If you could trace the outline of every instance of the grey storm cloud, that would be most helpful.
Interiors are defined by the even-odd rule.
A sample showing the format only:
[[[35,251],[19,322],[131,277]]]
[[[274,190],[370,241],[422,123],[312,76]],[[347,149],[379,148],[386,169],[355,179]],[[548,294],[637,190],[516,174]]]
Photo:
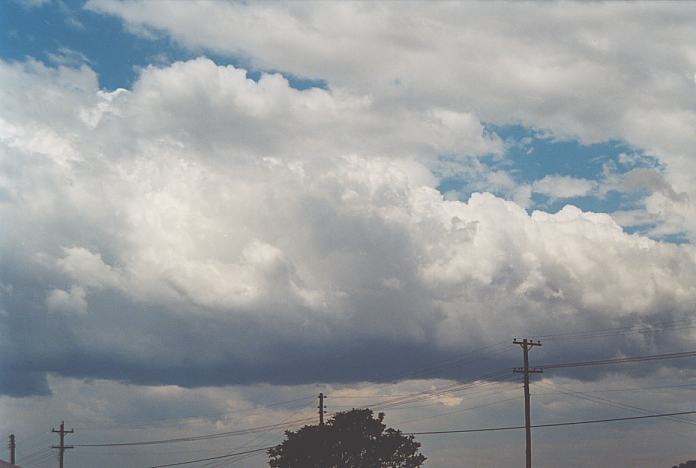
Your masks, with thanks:
[[[473,347],[508,342],[514,336],[582,329],[658,325],[690,318],[696,293],[696,251],[691,245],[669,245],[626,233],[608,216],[566,207],[557,213],[527,212],[515,203],[482,192],[465,202],[444,200],[428,164],[443,151],[469,157],[502,152],[500,139],[485,130],[474,114],[433,108],[392,115],[366,97],[335,90],[296,90],[278,74],[250,81],[243,70],[198,59],[144,70],[132,90],[102,91],[88,66],[50,68],[35,62],[1,63],[3,120],[0,162],[0,211],[1,357],[3,392],[13,395],[47,393],[46,373],[153,385],[174,384],[191,387],[227,384],[392,381],[415,367],[457,356]],[[694,335],[691,329],[654,336],[628,336],[591,347],[572,342],[550,355],[557,359],[672,351]],[[504,355],[492,354],[469,373],[511,364]],[[455,368],[436,369],[431,377],[462,377]]]

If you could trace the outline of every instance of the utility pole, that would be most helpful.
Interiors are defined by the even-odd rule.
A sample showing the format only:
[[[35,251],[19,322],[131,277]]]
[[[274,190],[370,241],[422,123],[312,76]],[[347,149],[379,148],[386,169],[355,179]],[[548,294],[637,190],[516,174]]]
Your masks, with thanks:
[[[515,338],[513,340],[513,344],[519,344],[523,351],[523,360],[524,366],[521,368],[514,368],[513,373],[523,373],[524,379],[525,414],[526,446],[526,468],[532,468],[531,443],[531,428],[530,405],[530,399],[529,386],[530,374],[539,373],[544,371],[540,368],[529,368],[529,360],[528,355],[530,349],[536,346],[542,346],[541,342],[528,339],[519,340]]]
[[[62,421],[59,430],[53,429],[52,430],[53,433],[58,433],[60,438],[60,445],[51,447],[59,450],[59,468],[64,468],[64,454],[65,450],[74,448],[72,445],[66,446],[64,442],[65,435],[74,433],[74,429],[65,430],[64,425],[64,421]]]
[[[9,436],[9,447],[8,445],[10,452],[10,463],[14,465],[16,461],[15,454],[16,448],[15,437],[14,433]]]
[[[324,409],[325,411],[326,407],[324,404],[324,400],[325,396],[322,392],[319,395],[319,407],[318,405],[319,413],[319,425],[322,426],[324,425]]]

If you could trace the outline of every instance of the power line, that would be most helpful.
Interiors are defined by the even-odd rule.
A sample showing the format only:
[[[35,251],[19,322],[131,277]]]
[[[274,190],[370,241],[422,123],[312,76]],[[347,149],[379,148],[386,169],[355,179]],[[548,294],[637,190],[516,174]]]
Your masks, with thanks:
[[[46,458],[55,455],[51,448],[46,448],[39,451],[34,452],[28,455],[20,457],[22,462],[22,465],[33,464],[37,463],[44,460]]]
[[[392,377],[390,384],[409,378],[430,378],[426,375],[435,369],[450,367],[456,365],[467,366],[471,364],[480,362],[481,359],[489,359],[493,356],[503,353],[515,347],[505,342],[499,342],[468,351],[455,357],[435,362],[429,366],[420,368],[412,371],[405,371]],[[483,355],[479,354],[484,350],[488,350],[488,353]],[[378,387],[384,387],[388,384],[379,384]],[[466,359],[473,356],[473,359]],[[382,395],[373,395],[379,397]],[[389,395],[392,396],[400,396],[398,395]],[[409,395],[400,395],[403,396],[411,396]]]
[[[501,354],[515,347],[506,342],[499,342],[472,350],[458,356],[444,360],[426,367],[422,367],[416,370],[404,372],[396,376],[391,380],[396,381],[402,380],[406,377],[423,376],[436,369],[450,367],[459,364],[466,366],[473,363],[480,362],[479,359],[487,359],[494,355]],[[480,352],[488,349],[489,354],[480,355]],[[470,357],[473,359],[465,360]]]
[[[125,425],[114,424],[102,426],[94,426],[76,427],[76,429],[80,429],[92,431],[97,430],[109,430],[125,428],[130,429],[148,428],[163,423],[168,423],[176,421],[182,421],[206,419],[206,418],[227,416],[232,414],[236,415],[244,413],[249,413],[254,414],[263,410],[270,408],[287,405],[306,400],[310,400],[314,398],[313,396],[305,396],[305,397],[290,399],[291,400],[278,401],[268,404],[239,409],[233,411],[227,412],[206,413],[195,416],[190,416],[169,418],[151,419],[146,422],[141,422]]]
[[[459,408],[455,410],[418,418],[414,419],[405,420],[401,420],[393,424],[398,425],[414,422],[422,421],[427,419],[440,418],[449,416],[473,410],[492,406],[511,401],[518,400],[518,397],[509,398],[501,399],[479,405],[466,407],[467,408]],[[513,390],[509,390],[504,393],[511,393]],[[519,389],[514,389],[515,393]]]
[[[696,414],[696,411],[685,411],[683,412],[665,413],[617,418],[610,418],[590,420],[574,421],[557,423],[539,424],[530,425],[533,428],[541,428],[578,425],[601,423],[621,421],[636,420]],[[434,435],[439,434],[462,433],[490,432],[512,430],[525,429],[525,426],[505,426],[501,427],[454,430],[433,431],[411,432],[404,432],[404,434],[411,435]]]
[[[509,370],[504,369],[498,371],[474,377],[464,382],[458,382],[441,387],[411,394],[410,396],[385,400],[366,405],[366,407],[370,407],[382,409],[389,409],[398,406],[427,400],[444,394],[462,391],[480,385],[479,381],[498,378],[508,374]]]
[[[664,413],[627,417],[565,422],[557,423],[539,424],[531,425],[532,428],[539,428],[591,424],[621,421],[638,420],[663,417],[667,418],[676,416],[685,415],[696,414],[696,411],[683,411],[685,412]],[[272,448],[273,446],[259,448],[230,453],[218,456],[152,466],[147,468],[162,468],[204,462],[219,460],[235,457],[241,457],[234,461],[234,464],[246,457]],[[407,434],[413,435],[426,435],[437,434],[460,433],[487,432],[523,429],[526,426],[505,426],[501,427],[472,429],[456,430],[434,431],[408,432]]]
[[[424,391],[401,397],[366,405],[368,407],[376,407],[384,409],[389,409],[394,407],[426,400],[443,394],[456,392],[464,390],[470,387],[480,380],[489,379],[494,379],[508,372],[506,370],[492,373],[479,376],[471,379],[466,383],[456,383],[435,389]],[[573,368],[577,367],[599,365],[605,365],[660,360],[690,357],[696,356],[696,351],[689,351],[687,352],[660,354],[609,359],[590,361],[548,364],[539,367],[546,369]]]
[[[30,460],[22,458],[21,462],[23,467],[29,468],[29,466],[40,465],[49,460],[55,457],[55,453],[54,453],[48,449],[48,453],[45,453],[40,456],[35,456]]]
[[[214,457],[210,457],[186,461],[167,464],[157,465],[151,466],[146,468],[162,468],[182,465],[196,463],[218,460],[240,456],[246,456],[261,452],[269,449],[275,446],[270,446],[261,448],[227,454]],[[232,462],[233,464],[247,457],[241,457],[241,458]]]
[[[634,325],[630,326],[589,330],[541,335],[536,335],[548,342],[563,339],[564,341],[576,339],[610,337],[615,336],[646,333],[655,333],[663,331],[689,329],[696,328],[693,319],[686,318],[664,323],[660,326],[643,325],[643,327]]]
[[[79,444],[74,446],[79,447],[115,447],[138,446],[158,445],[162,444],[208,440],[236,436],[256,434],[278,430],[282,430],[295,425],[312,422],[313,418],[290,419],[298,414],[307,405],[303,405],[299,410],[294,412],[279,423],[261,426],[257,426],[238,430],[194,436],[183,437],[148,441],[138,441],[113,443]],[[263,406],[268,407],[291,402],[296,402],[311,399],[314,397],[305,397],[283,402],[279,402]]]
[[[144,441],[114,442],[87,444],[75,444],[74,447],[115,447],[138,446],[154,445],[215,439],[219,438],[250,434],[260,432],[265,432],[293,425],[312,422],[313,418],[303,418],[298,420],[288,421],[283,423],[252,427],[233,431],[229,431],[202,435]],[[379,402],[375,405],[369,405],[389,408],[418,401],[422,401],[445,393],[456,391],[460,391],[471,386],[471,384],[463,385],[459,383],[438,389],[431,389],[424,392],[415,393],[406,398],[400,398]]]
[[[608,406],[645,414],[657,414],[658,412],[653,410],[647,409],[637,406],[615,401],[602,397],[585,394],[584,392],[575,390],[567,389],[557,384],[548,385],[542,382],[537,382],[538,385],[548,388],[557,388],[564,394],[595,403]],[[676,422],[680,422],[692,425],[696,425],[696,422],[686,418],[669,417],[668,419]]]
[[[583,393],[587,394],[592,393],[600,393],[623,392],[627,392],[651,390],[685,388],[696,386],[696,383],[692,383],[688,384],[681,384],[657,386],[645,387],[632,387],[616,388],[594,389],[581,391]],[[561,391],[555,392],[533,392],[531,395],[540,396],[566,393]]]
[[[157,465],[153,465],[146,468],[162,468],[175,466],[179,466],[189,464],[202,462],[214,460],[218,460],[237,456],[255,453],[268,450],[274,446],[267,446],[269,447],[264,447],[245,451],[232,453],[218,456],[186,461],[166,464]]]
[[[686,352],[659,354],[609,359],[589,361],[562,363],[544,365],[540,366],[545,369],[551,369],[570,368],[587,366],[616,364],[625,363],[650,361],[691,357],[696,357],[696,351],[687,351]]]
[[[202,467],[210,467],[219,468],[223,466],[231,466],[250,457],[256,456],[254,454],[244,454],[232,460],[225,459],[221,462],[219,461],[215,461],[202,465]],[[266,443],[270,434],[260,433],[242,445],[236,448],[236,450],[242,450],[259,443]],[[293,413],[289,415],[280,422],[281,424],[285,424],[299,413],[305,409],[306,405],[302,405],[304,406],[298,409]]]
[[[132,446],[155,445],[173,443],[198,441],[214,439],[239,435],[245,435],[259,432],[263,432],[281,428],[290,425],[305,423],[313,421],[313,418],[303,418],[282,424],[280,423],[262,426],[247,428],[239,430],[208,434],[196,436],[144,441],[119,442],[115,443],[76,444],[75,447],[115,447]]]

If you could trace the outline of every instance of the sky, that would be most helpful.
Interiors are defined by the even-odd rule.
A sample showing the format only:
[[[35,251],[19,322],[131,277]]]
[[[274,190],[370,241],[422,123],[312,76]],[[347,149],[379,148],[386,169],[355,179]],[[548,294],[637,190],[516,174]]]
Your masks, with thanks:
[[[318,392],[326,393],[328,413],[364,406],[386,411],[386,423],[410,433],[523,424],[520,349],[512,338],[542,339],[530,356],[533,366],[696,351],[696,3],[306,2],[7,0],[0,7],[0,437],[17,434],[18,462],[25,468],[56,466],[53,429],[63,421],[72,429],[66,467],[145,467],[224,455],[280,443],[284,430],[315,422]],[[693,358],[552,369],[532,378],[532,420],[539,424],[695,410],[696,364]],[[537,466],[667,468],[696,457],[696,415],[534,430],[534,459]],[[518,466],[524,455],[523,431],[417,436],[431,468]],[[197,467],[268,466],[262,452],[183,465]],[[156,445],[85,447],[79,445],[188,438],[209,434],[221,436]]]

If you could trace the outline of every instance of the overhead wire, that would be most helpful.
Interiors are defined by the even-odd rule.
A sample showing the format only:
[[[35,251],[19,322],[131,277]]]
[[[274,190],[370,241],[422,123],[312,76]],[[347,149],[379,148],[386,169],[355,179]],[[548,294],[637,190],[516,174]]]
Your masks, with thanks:
[[[244,435],[276,429],[284,426],[277,423],[266,425],[253,427],[232,431],[228,431],[195,436],[173,438],[144,441],[137,441],[106,443],[82,444],[72,444],[76,447],[123,447],[132,446],[155,445],[184,442],[189,442],[222,438],[241,435]],[[299,424],[307,421],[311,418],[304,418],[290,422],[293,424]]]
[[[238,452],[217,456],[179,462],[148,466],[147,468],[162,468],[175,466],[179,466],[196,463],[227,458],[230,458],[239,455],[249,454],[269,450],[273,446],[268,446],[245,451]]]
[[[601,389],[584,390],[583,393],[606,393],[619,392],[640,391],[655,390],[666,389],[685,388],[696,387],[696,383],[691,383],[687,384],[664,385],[660,386],[640,387],[609,388]],[[564,392],[535,392],[531,395],[548,395],[562,393]]]
[[[542,428],[568,426],[602,423],[624,421],[649,419],[676,416],[696,414],[696,410],[688,411],[635,416],[586,420],[540,424],[533,424],[529,427],[536,428]],[[465,433],[488,432],[503,431],[512,430],[525,429],[525,426],[504,426],[500,427],[446,430],[434,431],[406,432],[403,434],[412,435],[431,435],[444,434]]]
[[[392,386],[395,381],[400,381],[408,377],[412,377],[433,378],[431,377],[425,377],[426,373],[431,373],[433,370],[458,365],[463,366],[467,366],[474,363],[480,363],[482,358],[485,360],[490,359],[494,356],[505,352],[515,347],[509,343],[501,342],[474,349],[458,356],[440,361],[430,366],[398,374],[392,378]],[[387,398],[394,397],[410,397],[415,394],[407,394],[405,395],[372,395],[372,397],[377,397],[386,396]],[[465,360],[485,350],[491,351],[487,354],[481,355],[476,359]],[[384,387],[389,384],[379,384],[377,388]],[[337,398],[344,398],[344,395],[338,395]],[[455,383],[451,385],[458,385],[461,383]],[[371,396],[363,396],[368,399]],[[423,393],[418,391],[416,394]],[[375,405],[366,405],[370,407]]]
[[[48,452],[52,452],[52,448],[43,448],[26,455],[24,455],[20,454],[22,459],[24,460],[28,460],[34,458],[34,457],[38,457]]]
[[[140,441],[113,443],[91,444],[75,444],[76,447],[114,447],[144,445],[150,445],[190,441],[208,440],[235,435],[248,434],[255,432],[268,431],[280,428],[281,424],[275,424],[234,431],[228,431],[223,433],[205,434],[207,435],[147,441]],[[386,401],[378,402],[380,407],[391,408],[440,395],[451,392],[462,391],[472,387],[472,383],[477,384],[476,379],[479,379],[501,375],[501,371],[484,375],[476,378],[467,383],[463,384],[459,382],[439,388],[428,390],[407,395],[408,398],[400,397]],[[230,458],[237,455],[244,456],[249,456],[257,452],[235,452],[235,454],[227,454],[222,458]],[[297,424],[310,422],[312,419],[306,418],[287,422],[286,424]],[[196,459],[196,463],[210,460]],[[220,459],[217,457],[211,457],[210,461]]]
[[[437,389],[430,389],[420,392],[404,395],[412,398],[393,403],[388,406],[379,404],[358,405],[364,407],[375,409],[388,409],[395,411],[425,407],[443,403],[441,398],[451,394],[460,393],[470,398],[464,398],[460,396],[455,397],[464,400],[468,400],[479,396],[476,395],[489,391],[489,387],[497,387],[518,379],[518,376],[511,375],[505,378],[499,378],[498,380],[485,382],[476,382],[461,384],[457,384],[454,388],[450,385],[444,387],[440,387],[440,391]],[[350,408],[356,406],[342,405],[337,408]],[[493,395],[500,392],[497,390],[493,390]],[[417,404],[423,402],[423,404]]]
[[[604,337],[610,337],[624,335],[650,333],[656,333],[664,331],[691,329],[696,328],[693,319],[689,318],[681,319],[663,323],[659,325],[635,325],[620,327],[609,328],[588,330],[572,332],[545,334],[540,334],[534,335],[539,339],[546,341],[564,340]]]
[[[402,397],[384,400],[365,405],[364,407],[380,409],[388,409],[412,403],[419,402],[437,397],[447,393],[451,393],[464,390],[476,385],[477,382],[490,378],[491,379],[510,373],[508,370],[501,370],[491,373],[482,375],[469,379],[464,382],[457,382],[440,387],[435,388],[413,393],[407,397]]]
[[[554,383],[550,385],[543,382],[535,382],[534,385],[542,386],[546,388],[557,388],[564,394],[588,401],[598,404],[640,413],[645,414],[657,414],[660,412],[633,405],[616,401],[601,397],[585,394],[584,392],[565,388],[559,385]],[[692,425],[696,425],[696,422],[693,421],[686,418],[674,417],[669,417],[670,420]]]
[[[466,407],[467,408],[459,408],[456,410],[436,414],[419,418],[398,421],[393,424],[397,425],[404,424],[421,421],[429,419],[445,417],[473,410],[492,406],[511,401],[515,400],[519,400],[519,397],[511,397],[513,398],[508,398],[496,400],[495,401],[479,405]],[[509,393],[512,391],[508,391],[504,393]]]
[[[110,430],[124,428],[130,429],[147,428],[154,426],[160,423],[168,423],[178,421],[198,420],[213,417],[225,416],[233,414],[245,414],[259,412],[265,409],[291,404],[301,401],[315,398],[312,396],[303,396],[305,397],[296,398],[288,400],[278,401],[264,405],[260,405],[247,408],[235,409],[235,411],[210,413],[194,416],[154,419],[150,419],[148,423],[139,423],[124,425],[92,426],[78,427],[76,429],[88,430],[92,431],[101,429]]]
[[[542,364],[541,366],[544,370],[580,367],[588,366],[605,365],[639,362],[673,359],[691,357],[696,357],[696,350],[689,351],[673,353],[669,353],[627,357],[588,361],[547,364]]]
[[[269,433],[260,433],[244,444],[235,450],[242,450],[247,448],[254,443],[264,441],[268,438]],[[278,424],[286,424],[293,418],[297,416],[300,412],[305,410],[307,405],[305,404],[289,415]],[[256,454],[244,454],[233,460],[225,460],[223,464],[229,466],[233,465],[238,462],[255,455]],[[212,467],[210,463],[204,464],[201,468],[205,467],[216,468],[222,466],[216,462],[212,462]]]
[[[56,455],[51,448],[42,450],[41,452],[36,452],[30,456],[21,457],[20,459],[25,468],[30,468],[30,465],[40,464]]]
[[[391,380],[398,381],[402,380],[406,377],[422,376],[427,372],[431,372],[437,369],[449,367],[456,365],[466,365],[480,361],[480,359],[489,359],[494,355],[500,354],[514,348],[514,345],[507,342],[501,342],[483,346],[452,358],[446,359],[435,364],[399,374]],[[465,359],[478,355],[476,359],[465,360]],[[484,355],[480,355],[482,351],[489,351],[489,353]]]

